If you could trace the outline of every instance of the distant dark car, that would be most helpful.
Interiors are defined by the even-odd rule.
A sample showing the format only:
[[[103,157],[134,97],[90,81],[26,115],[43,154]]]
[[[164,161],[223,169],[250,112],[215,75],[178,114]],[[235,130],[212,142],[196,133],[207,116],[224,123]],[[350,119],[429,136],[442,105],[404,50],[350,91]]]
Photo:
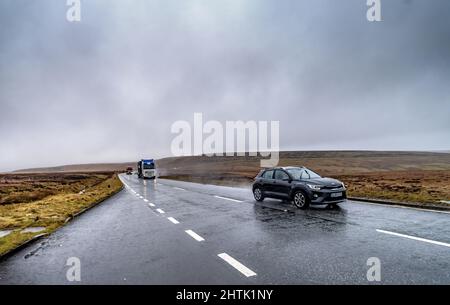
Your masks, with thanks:
[[[260,201],[267,197],[289,200],[298,208],[303,209],[307,208],[311,204],[322,204],[335,205],[346,200],[346,187],[341,181],[330,178],[324,178],[311,170],[304,167],[281,167],[262,170],[255,179],[253,186],[253,192],[255,200]]]
[[[132,167],[128,167],[126,170],[126,174],[128,175],[132,175],[133,172],[133,168]]]

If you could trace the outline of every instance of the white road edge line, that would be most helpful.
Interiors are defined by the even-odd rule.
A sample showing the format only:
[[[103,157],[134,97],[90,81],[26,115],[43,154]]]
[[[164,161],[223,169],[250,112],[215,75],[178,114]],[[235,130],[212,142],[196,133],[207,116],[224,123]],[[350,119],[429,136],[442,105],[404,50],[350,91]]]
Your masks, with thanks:
[[[424,242],[434,244],[443,246],[448,247],[450,247],[450,244],[442,242],[426,239],[418,237],[412,236],[407,235],[393,232],[377,229],[376,230],[377,232],[391,235],[395,236],[402,237],[410,239]]]
[[[381,206],[386,207],[397,208],[413,210],[424,212],[430,212],[437,213],[450,214],[450,211],[445,211],[429,209],[424,209],[411,207],[395,205],[391,205],[378,203],[374,203],[363,201],[351,201],[354,203],[369,204],[367,205]]]
[[[239,271],[247,277],[256,276],[257,274],[253,271],[245,266],[235,259],[229,255],[225,253],[222,253],[217,255],[233,267]]]
[[[162,214],[166,213],[161,209],[156,209],[156,211]]]
[[[186,233],[199,242],[201,242],[205,240],[205,239],[198,235],[198,234],[191,230],[185,230]]]
[[[178,222],[175,218],[171,217],[168,217],[168,220],[172,222],[174,224],[179,224],[179,220]]]
[[[214,197],[221,199],[227,200],[235,202],[244,202],[240,200],[239,200],[226,197],[218,196],[219,195],[214,195]]]

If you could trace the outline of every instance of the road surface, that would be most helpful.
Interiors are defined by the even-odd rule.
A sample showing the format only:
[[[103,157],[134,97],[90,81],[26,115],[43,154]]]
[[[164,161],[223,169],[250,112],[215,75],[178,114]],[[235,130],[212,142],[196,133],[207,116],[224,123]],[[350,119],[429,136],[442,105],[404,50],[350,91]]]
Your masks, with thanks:
[[[262,203],[255,204],[250,190],[165,180],[141,180],[134,176],[122,175],[122,179],[126,186],[124,190],[71,222],[48,237],[35,242],[0,263],[0,284],[73,284],[66,279],[68,257],[80,258],[81,284],[375,284],[367,280],[368,259],[374,257],[380,260],[381,284],[450,284],[450,214],[348,201],[336,209],[314,208],[307,210],[295,210],[289,203],[267,199]]]

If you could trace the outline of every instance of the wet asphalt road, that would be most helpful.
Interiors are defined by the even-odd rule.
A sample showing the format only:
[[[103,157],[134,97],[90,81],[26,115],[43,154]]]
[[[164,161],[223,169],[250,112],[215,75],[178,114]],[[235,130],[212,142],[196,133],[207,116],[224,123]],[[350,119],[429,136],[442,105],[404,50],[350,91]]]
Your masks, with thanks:
[[[128,188],[79,217],[47,238],[39,240],[0,263],[0,284],[71,284],[66,278],[68,257],[78,257],[81,262],[81,284],[374,284],[366,279],[368,257],[378,257],[381,262],[381,284],[450,284],[450,214],[384,206],[348,201],[336,209],[314,208],[304,211],[294,209],[289,203],[267,199],[261,204],[255,204],[250,190],[163,180],[140,180],[133,176],[121,176]],[[239,262],[234,267],[217,255],[223,253]],[[202,241],[198,241],[186,232],[191,229]],[[400,236],[383,233],[377,229],[404,235]],[[420,237],[426,240],[411,239],[406,236]],[[245,272],[256,273],[248,278]]]

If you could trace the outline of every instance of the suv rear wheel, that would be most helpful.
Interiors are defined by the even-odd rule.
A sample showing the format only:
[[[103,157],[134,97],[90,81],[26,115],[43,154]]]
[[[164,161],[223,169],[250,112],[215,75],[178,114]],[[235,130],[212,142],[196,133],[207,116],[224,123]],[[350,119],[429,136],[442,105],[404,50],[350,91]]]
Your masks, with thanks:
[[[293,203],[297,208],[302,209],[306,209],[309,205],[309,200],[305,193],[301,191],[296,191],[293,197]]]
[[[259,202],[264,200],[264,196],[262,191],[260,187],[255,187],[253,191],[253,193],[255,200]]]

